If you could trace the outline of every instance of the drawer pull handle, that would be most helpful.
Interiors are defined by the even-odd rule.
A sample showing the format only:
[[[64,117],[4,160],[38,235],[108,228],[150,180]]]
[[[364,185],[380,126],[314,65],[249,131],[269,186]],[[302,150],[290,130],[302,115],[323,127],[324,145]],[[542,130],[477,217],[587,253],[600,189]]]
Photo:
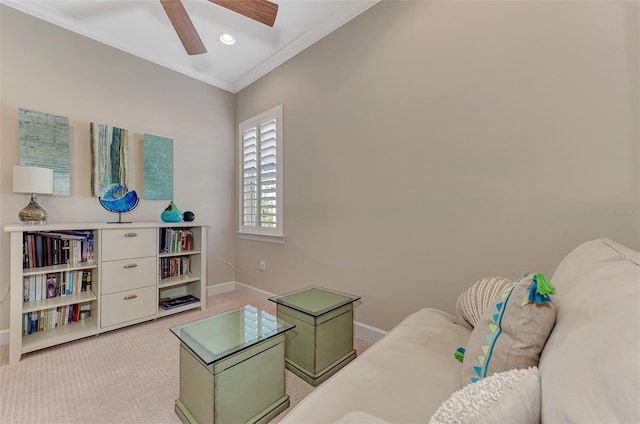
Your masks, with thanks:
[[[129,300],[134,299],[138,297],[136,294],[131,294],[126,296],[125,295],[124,300]]]
[[[138,265],[134,263],[132,264],[128,264],[124,265],[124,267],[125,269],[136,268]]]
[[[136,233],[131,232],[130,233],[126,233],[125,232],[124,237],[136,237],[139,235]]]

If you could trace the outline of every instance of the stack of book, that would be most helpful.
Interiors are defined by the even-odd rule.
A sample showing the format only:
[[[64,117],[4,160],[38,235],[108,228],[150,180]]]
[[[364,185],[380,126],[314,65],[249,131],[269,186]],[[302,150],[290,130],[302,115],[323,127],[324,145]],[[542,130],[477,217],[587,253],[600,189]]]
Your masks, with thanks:
[[[190,257],[167,257],[165,258],[161,258],[161,266],[160,277],[161,279],[189,274],[191,271]]]
[[[159,253],[172,253],[184,251],[191,251],[193,248],[193,233],[191,229],[160,228],[160,240]]]
[[[26,276],[23,277],[23,298],[24,302],[37,301],[42,299],[53,298],[59,296],[68,296],[91,290],[92,274],[92,270],[77,270],[73,271],[66,271]]]
[[[89,231],[77,231],[73,232],[48,232],[24,233],[23,240],[23,268],[27,269],[32,268],[65,264],[73,265],[84,262],[89,262],[93,261],[93,232]]]
[[[78,304],[73,304],[40,310],[23,314],[23,325],[22,334],[27,335],[45,331],[49,329],[70,325],[79,321],[82,305]]]
[[[180,297],[169,299],[162,299],[159,303],[160,307],[167,310],[182,306],[192,303],[201,301],[200,299],[192,295],[186,295]]]

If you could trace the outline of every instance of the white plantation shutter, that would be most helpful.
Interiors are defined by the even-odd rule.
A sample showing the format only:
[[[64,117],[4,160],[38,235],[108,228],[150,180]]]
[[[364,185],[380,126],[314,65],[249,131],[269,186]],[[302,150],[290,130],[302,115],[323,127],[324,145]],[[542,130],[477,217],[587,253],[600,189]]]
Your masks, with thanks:
[[[240,124],[240,138],[241,150],[240,159],[241,183],[240,232],[245,233],[282,236],[282,184],[281,180],[282,144],[282,106],[278,106],[258,116],[245,121]]]
[[[242,225],[247,226],[257,226],[257,209],[258,205],[257,200],[258,196],[257,181],[258,162],[257,141],[257,128],[251,128],[243,132],[242,137],[242,143],[243,149],[242,153],[243,167],[243,221]]]
[[[264,227],[275,228],[277,223],[277,187],[278,183],[277,178],[277,159],[276,148],[277,140],[276,133],[277,121],[274,119],[260,126],[260,185],[259,190],[260,208],[259,212],[260,216],[260,226]]]

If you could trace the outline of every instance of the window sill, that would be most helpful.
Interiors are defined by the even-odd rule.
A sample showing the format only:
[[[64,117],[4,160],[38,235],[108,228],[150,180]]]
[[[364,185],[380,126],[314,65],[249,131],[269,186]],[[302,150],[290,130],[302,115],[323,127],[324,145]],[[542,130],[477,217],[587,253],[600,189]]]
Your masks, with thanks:
[[[238,232],[238,237],[239,239],[255,241],[271,243],[278,244],[285,244],[285,236],[275,236],[271,235],[259,234],[248,233]]]

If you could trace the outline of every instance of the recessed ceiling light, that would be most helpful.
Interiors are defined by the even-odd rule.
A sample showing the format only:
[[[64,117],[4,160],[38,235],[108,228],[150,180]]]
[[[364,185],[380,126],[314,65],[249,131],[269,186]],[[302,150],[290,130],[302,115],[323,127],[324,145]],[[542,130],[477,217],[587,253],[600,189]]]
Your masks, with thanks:
[[[224,33],[220,34],[219,38],[222,43],[227,45],[231,45],[235,44],[235,37],[232,35],[228,33]]]

